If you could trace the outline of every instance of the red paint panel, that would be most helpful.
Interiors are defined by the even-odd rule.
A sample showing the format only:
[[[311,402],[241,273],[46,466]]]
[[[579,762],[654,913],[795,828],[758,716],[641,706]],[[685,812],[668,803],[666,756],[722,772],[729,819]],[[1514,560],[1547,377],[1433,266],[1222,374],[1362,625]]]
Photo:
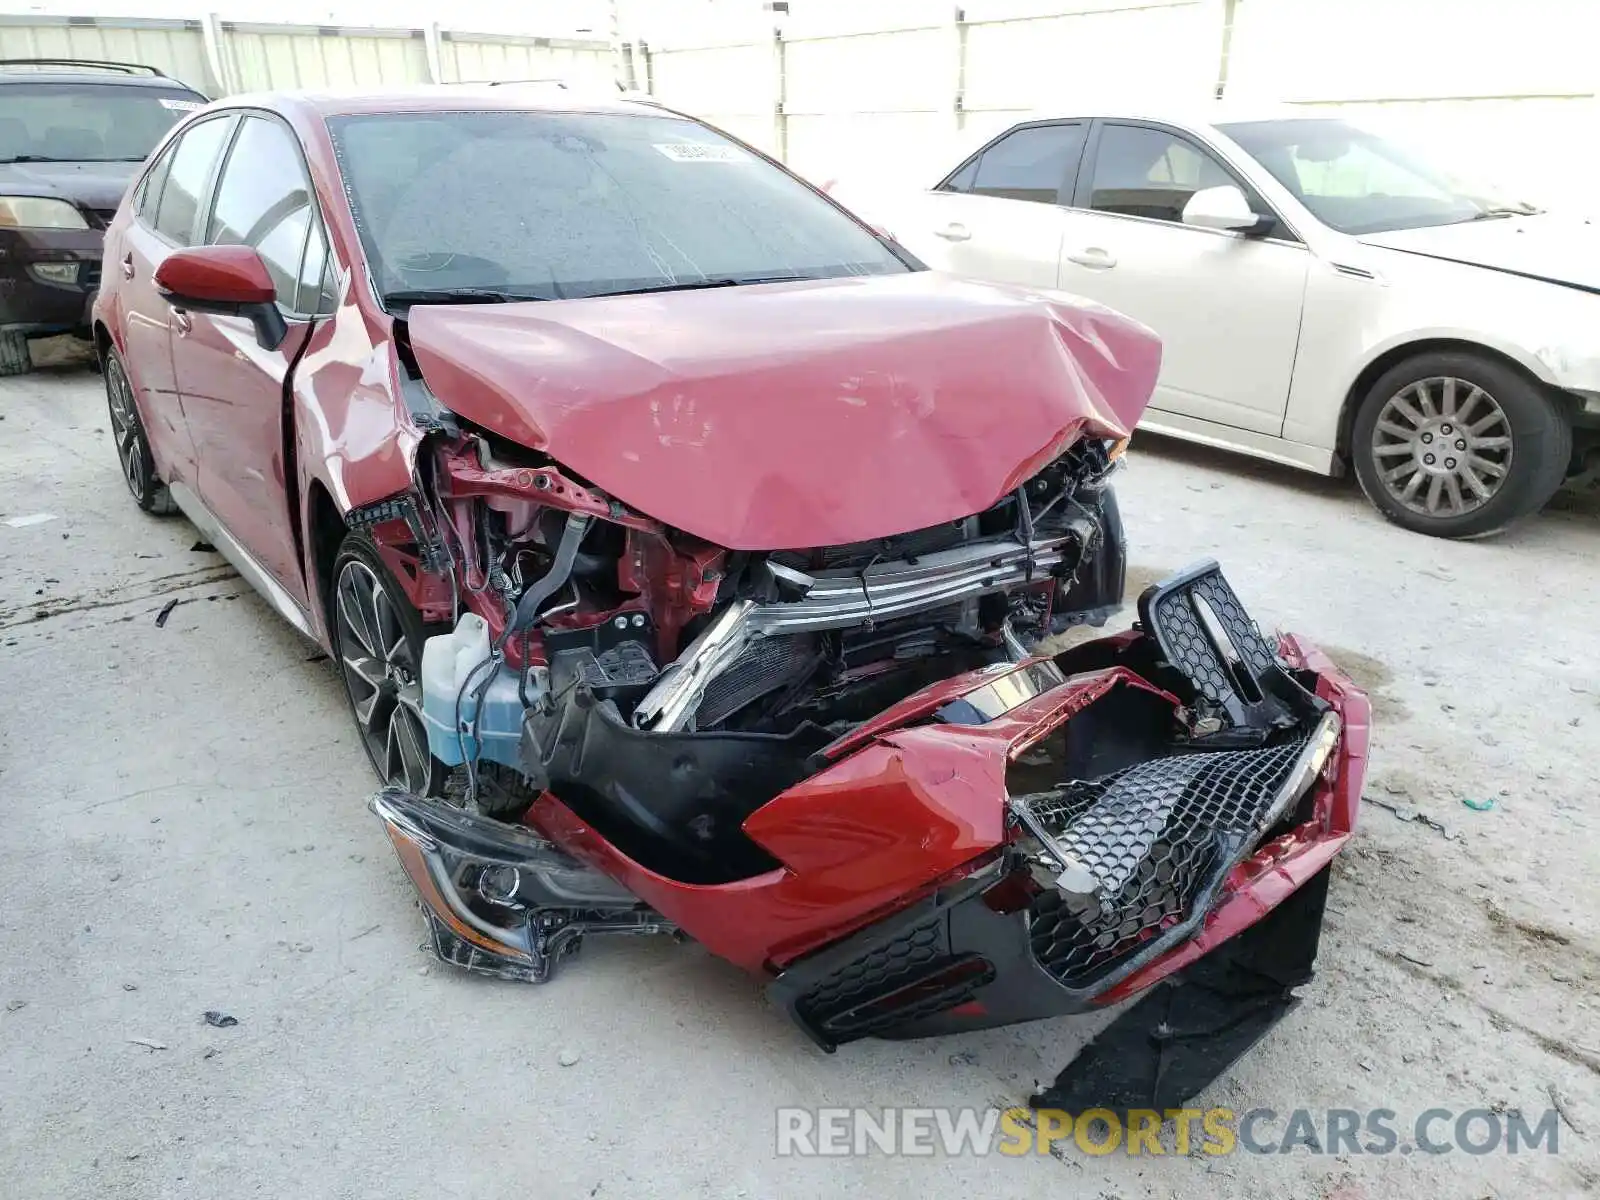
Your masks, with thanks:
[[[921,528],[984,510],[1084,433],[1119,439],[1133,429],[1153,389],[1160,363],[1160,343],[1148,329],[1118,315],[1068,298],[924,272],[899,275],[493,306],[415,306],[410,313],[410,339],[426,383],[452,411],[511,440],[541,450],[644,514],[728,549],[778,549],[849,543]]]
[[[911,903],[942,882],[984,862],[1005,840],[1005,771],[1009,759],[1111,688],[1133,677],[1120,669],[1084,675],[1038,696],[983,726],[928,725],[884,730],[877,740],[774,798],[746,819],[744,832],[786,865],[784,869],[727,885],[688,885],[660,876],[621,854],[550,794],[535,804],[528,820],[564,847],[612,876],[711,950],[754,972],[781,965]],[[933,690],[946,697],[972,691],[996,676],[974,671]]]
[[[178,250],[167,255],[155,272],[156,287],[177,301],[184,299],[230,304],[271,304],[276,298],[275,286],[259,254],[251,247],[231,245],[207,245]]]

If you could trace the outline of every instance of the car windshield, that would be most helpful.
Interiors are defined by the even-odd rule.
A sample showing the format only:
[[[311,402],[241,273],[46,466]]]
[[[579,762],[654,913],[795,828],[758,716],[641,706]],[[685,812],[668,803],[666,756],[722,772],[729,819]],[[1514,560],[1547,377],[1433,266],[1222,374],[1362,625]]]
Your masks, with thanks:
[[[204,99],[180,87],[164,88],[109,83],[26,81],[7,80],[0,84],[0,162],[141,162],[176,121],[204,104]]]
[[[664,114],[610,114],[521,111],[409,112],[334,118],[330,125],[358,230],[377,288],[390,309],[421,302],[483,302],[501,299],[560,299],[622,293],[903,272],[911,268],[872,233],[782,170],[702,125]]]
[[[1358,234],[1452,224],[1538,210],[1526,204],[1495,196],[1491,190],[1465,184],[1448,171],[1401,144],[1338,119],[1311,118],[1220,124],[1219,129],[1242,147],[1325,224],[1344,233]]]

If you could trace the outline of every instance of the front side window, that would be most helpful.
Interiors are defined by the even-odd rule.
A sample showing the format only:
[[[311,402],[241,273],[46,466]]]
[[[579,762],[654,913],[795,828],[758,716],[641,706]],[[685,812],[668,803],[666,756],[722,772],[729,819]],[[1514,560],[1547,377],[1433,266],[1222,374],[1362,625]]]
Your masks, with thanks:
[[[136,86],[89,82],[7,81],[0,89],[0,162],[141,162],[178,120],[205,104],[203,98],[180,87]]]
[[[702,125],[661,114],[603,114],[487,111],[406,113],[334,118],[329,123],[356,225],[378,291],[392,308],[454,291],[464,299],[511,297],[554,299],[676,288],[904,272],[911,268],[873,234],[789,174]]]
[[[217,118],[200,122],[184,132],[172,153],[171,166],[161,190],[155,223],[156,229],[179,246],[190,246],[196,221],[212,171],[233,123],[230,118]]]
[[[1322,222],[1343,233],[1358,234],[1456,223],[1536,209],[1495,196],[1492,189],[1466,186],[1445,169],[1397,143],[1337,119],[1310,118],[1227,124],[1220,127]]]
[[[1184,206],[1197,190],[1236,183],[1232,176],[1210,155],[1176,134],[1149,127],[1105,124],[1102,128],[1092,174],[1090,205],[1093,210],[1181,223]]]
[[[277,121],[256,117],[244,118],[219,181],[208,226],[207,241],[212,244],[250,246],[259,252],[276,287],[279,300],[286,308],[296,309],[302,259],[315,210],[294,134]]]

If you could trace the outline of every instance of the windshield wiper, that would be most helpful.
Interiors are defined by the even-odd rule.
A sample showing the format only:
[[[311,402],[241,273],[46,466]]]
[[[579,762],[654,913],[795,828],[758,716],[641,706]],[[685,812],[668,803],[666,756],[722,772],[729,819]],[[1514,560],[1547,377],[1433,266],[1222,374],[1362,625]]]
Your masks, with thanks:
[[[382,300],[387,305],[498,303],[550,300],[551,296],[520,291],[479,287],[459,287],[451,288],[399,290],[383,293]]]
[[[755,277],[717,277],[691,281],[648,285],[600,293],[599,296],[633,295],[663,292],[702,290],[760,284],[790,282],[807,279],[813,277],[794,273]]]
[[[1542,210],[1530,204],[1510,204],[1487,207],[1469,219],[1475,221],[1519,216],[1538,215]]]

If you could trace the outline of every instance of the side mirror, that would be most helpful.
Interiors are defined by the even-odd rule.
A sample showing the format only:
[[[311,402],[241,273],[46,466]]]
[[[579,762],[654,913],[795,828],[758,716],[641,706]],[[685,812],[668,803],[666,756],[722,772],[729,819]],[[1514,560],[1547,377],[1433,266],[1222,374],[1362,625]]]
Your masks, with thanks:
[[[177,250],[163,260],[154,274],[155,287],[172,307],[205,313],[242,316],[252,321],[259,345],[268,350],[277,349],[287,334],[287,325],[276,303],[276,288],[259,254],[251,247],[210,245]]]
[[[1182,211],[1182,223],[1201,228],[1250,234],[1265,232],[1272,220],[1254,212],[1241,189],[1231,184],[1197,190],[1190,198]]]

